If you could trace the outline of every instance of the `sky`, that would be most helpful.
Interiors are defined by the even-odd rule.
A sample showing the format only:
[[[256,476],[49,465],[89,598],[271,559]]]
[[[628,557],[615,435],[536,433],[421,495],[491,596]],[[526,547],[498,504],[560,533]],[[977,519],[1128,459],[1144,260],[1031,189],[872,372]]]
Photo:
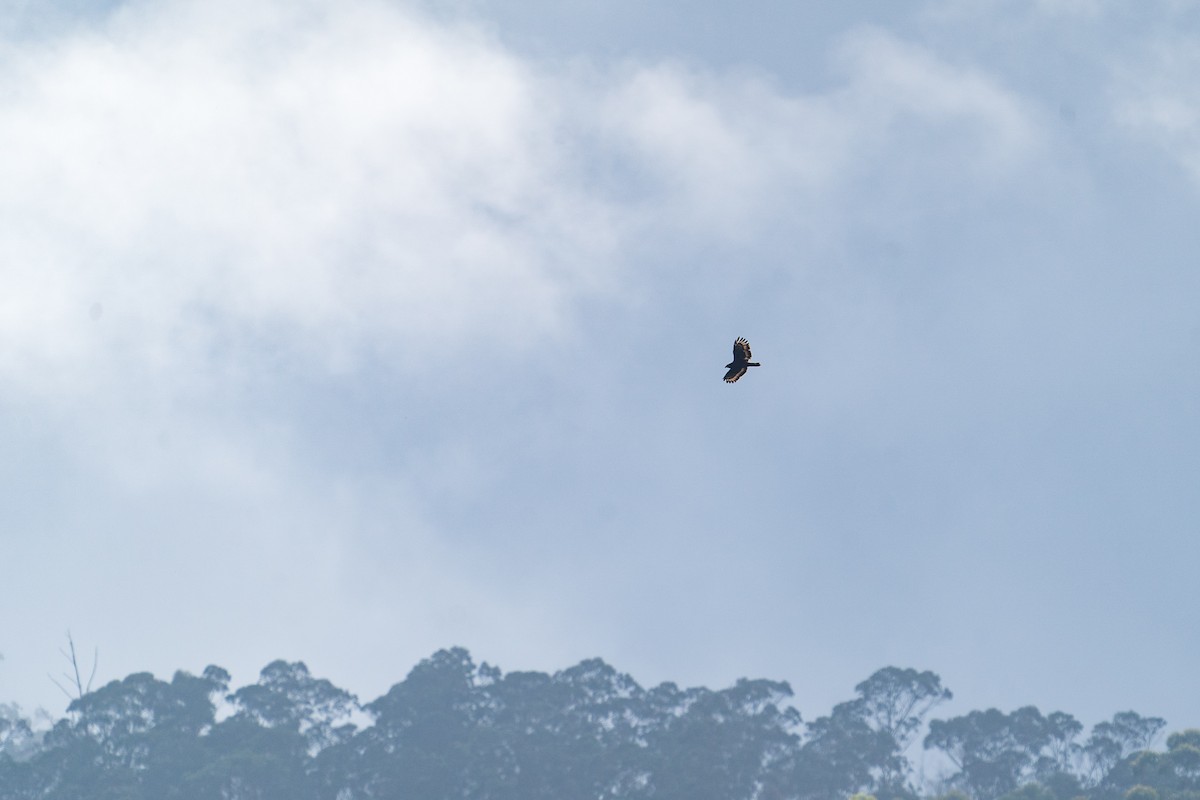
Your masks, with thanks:
[[[45,4],[5,0],[0,31],[0,546],[6,601],[0,607],[0,700],[61,713],[67,701],[55,686],[68,630],[101,682],[220,665],[242,686],[273,659],[304,660],[312,671],[370,701],[440,647],[461,646],[500,669],[556,671],[597,655],[644,684],[728,686],[741,676],[789,681],[805,719],[823,714],[884,665],[934,670],[956,696],[940,715],[1032,704],[1094,723],[1126,709],[1167,718],[1170,731],[1198,725],[1200,510],[1200,268],[1200,3],[1189,0],[951,0],[723,3],[676,0],[126,0]],[[720,380],[738,335],[764,365],[733,386]]]

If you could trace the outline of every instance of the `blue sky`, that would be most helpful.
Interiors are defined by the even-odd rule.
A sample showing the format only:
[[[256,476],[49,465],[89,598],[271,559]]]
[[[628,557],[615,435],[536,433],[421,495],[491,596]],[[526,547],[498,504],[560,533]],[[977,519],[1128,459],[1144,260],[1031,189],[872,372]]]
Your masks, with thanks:
[[[947,712],[1034,704],[1094,722],[1129,708],[1167,718],[1172,728],[1200,725],[1194,678],[1200,424],[1198,420],[1200,141],[1200,8],[1193,2],[1100,3],[1083,0],[816,3],[458,2],[168,0],[85,6],[47,18],[31,3],[9,3],[0,51],[0,411],[0,534],[8,600],[0,614],[0,699],[61,710],[53,684],[65,631],[100,651],[100,680],[221,664],[246,683],[272,658],[296,659],[369,700],[437,648],[459,644],[504,669],[556,670],[597,654],[642,682],[725,685],[743,676],[790,680],[802,714],[815,718],[885,664],[936,670],[958,696]],[[733,387],[719,380],[735,336],[747,336],[764,366]]]

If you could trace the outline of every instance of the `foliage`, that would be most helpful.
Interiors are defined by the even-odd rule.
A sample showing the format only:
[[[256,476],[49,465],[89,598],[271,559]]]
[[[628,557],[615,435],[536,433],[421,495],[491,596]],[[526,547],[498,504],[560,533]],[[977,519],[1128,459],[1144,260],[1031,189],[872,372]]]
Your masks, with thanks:
[[[140,672],[78,696],[43,739],[13,706],[0,706],[0,800],[367,800],[378,798],[513,800],[915,800],[922,795],[905,752],[924,729],[924,747],[940,751],[955,768],[939,782],[952,790],[940,800],[1200,800],[1200,730],[1184,730],[1167,737],[1165,751],[1149,750],[1165,723],[1126,711],[1097,726],[1081,744],[1082,726],[1063,711],[1044,715],[1031,705],[1006,714],[993,708],[947,719],[926,720],[932,709],[952,696],[934,673],[887,666],[856,686],[854,697],[806,724],[790,704],[791,686],[773,680],[742,680],[721,691],[666,683],[648,689],[597,658],[554,673],[500,671],[457,648],[433,653],[382,696],[362,706],[352,694],[310,674],[303,662],[272,661],[254,683],[231,691],[227,672],[211,665],[198,676],[179,671],[168,682]]]
[[[959,769],[950,781],[978,800],[987,800],[1015,792],[1021,785],[1037,778],[1065,772],[1069,766],[1069,756],[1073,749],[1073,740],[1081,730],[1081,725],[1068,714],[1059,711],[1044,717],[1035,707],[1027,706],[1005,714],[996,709],[973,711],[964,716],[931,722],[924,743],[925,748],[940,750]]]
[[[17,760],[23,760],[33,755],[39,747],[41,737],[34,727],[32,721],[24,717],[16,704],[0,704],[0,757],[7,756]]]
[[[1133,755],[1149,748],[1166,724],[1160,717],[1143,717],[1132,711],[1116,713],[1111,721],[1098,723],[1081,751],[1087,760],[1087,778],[1094,784],[1103,784],[1113,768]]]

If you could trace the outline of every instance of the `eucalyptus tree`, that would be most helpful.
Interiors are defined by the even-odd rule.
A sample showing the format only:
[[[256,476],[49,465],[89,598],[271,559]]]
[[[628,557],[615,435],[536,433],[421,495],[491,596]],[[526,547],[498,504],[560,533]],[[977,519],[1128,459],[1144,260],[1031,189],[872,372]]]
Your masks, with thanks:
[[[1021,785],[1042,775],[1054,773],[1062,755],[1070,751],[1071,741],[1081,728],[1069,714],[1057,712],[1045,717],[1032,705],[1005,714],[994,708],[949,719],[931,721],[924,742],[924,748],[940,750],[959,770],[951,777],[951,782],[965,790],[977,800],[989,800],[1014,791]]]

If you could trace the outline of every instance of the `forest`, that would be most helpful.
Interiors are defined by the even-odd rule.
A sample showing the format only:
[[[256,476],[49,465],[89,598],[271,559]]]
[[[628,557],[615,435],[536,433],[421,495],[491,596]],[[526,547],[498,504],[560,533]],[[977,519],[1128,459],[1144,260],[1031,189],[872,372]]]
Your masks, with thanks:
[[[501,671],[457,648],[436,652],[379,698],[365,703],[329,681],[312,676],[303,662],[267,664],[256,682],[233,690],[226,670],[210,665],[199,675],[178,671],[168,682],[142,672],[78,695],[52,727],[29,719],[14,705],[0,705],[0,800],[358,800],[362,799],[611,800],[919,800],[1200,800],[1200,729],[1165,733],[1166,721],[1124,710],[1086,732],[1071,714],[1028,706],[1005,712],[993,708],[942,719],[934,711],[953,696],[934,672],[883,667],[855,687],[855,696],[810,721],[789,704],[793,691],[786,682],[744,679],[726,689],[683,688],[668,682],[648,689],[596,658],[555,673]],[[925,770],[915,769],[912,756],[928,750]],[[928,775],[930,761],[945,765]]]

